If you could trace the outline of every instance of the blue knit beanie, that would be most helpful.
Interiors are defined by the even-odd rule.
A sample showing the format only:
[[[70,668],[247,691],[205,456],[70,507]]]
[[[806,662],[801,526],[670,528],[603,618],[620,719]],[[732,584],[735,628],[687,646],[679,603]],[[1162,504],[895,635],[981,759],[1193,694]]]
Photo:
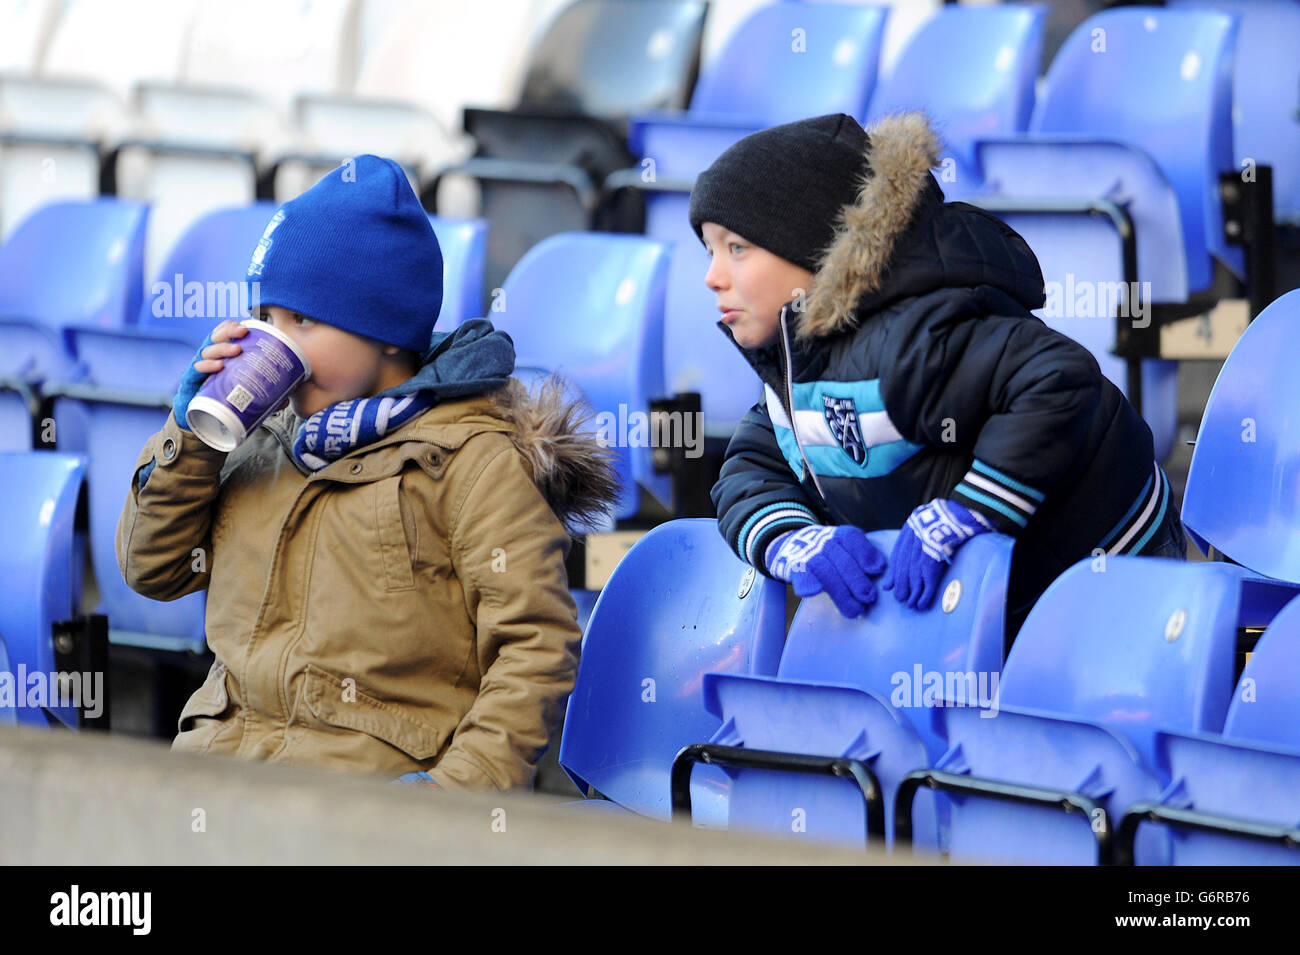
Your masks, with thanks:
[[[251,259],[246,278],[258,282],[257,301],[264,306],[276,305],[354,333],[423,354],[428,348],[442,302],[443,258],[428,215],[420,204],[398,162],[366,154],[347,161],[301,195],[283,204],[272,217]]]

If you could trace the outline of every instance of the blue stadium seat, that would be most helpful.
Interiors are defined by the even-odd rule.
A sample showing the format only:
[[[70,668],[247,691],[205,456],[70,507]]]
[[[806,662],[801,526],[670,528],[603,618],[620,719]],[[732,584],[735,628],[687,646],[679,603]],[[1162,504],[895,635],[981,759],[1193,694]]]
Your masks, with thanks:
[[[441,250],[444,264],[443,297],[438,326],[441,331],[448,331],[470,318],[483,317],[483,288],[486,258],[487,222],[482,219],[454,219],[429,215]]]
[[[20,665],[30,673],[50,674],[56,671],[52,627],[54,623],[71,619],[78,604],[80,573],[74,541],[74,521],[86,463],[80,456],[43,451],[0,453],[0,495],[5,503],[6,546],[0,549],[0,655],[8,655],[4,668],[16,674]],[[19,706],[11,715],[17,722],[40,726],[50,725],[42,710]],[[50,711],[68,726],[77,726],[76,708],[51,706]],[[16,690],[21,693],[26,687],[16,684]],[[0,723],[7,721],[0,710]]]
[[[1006,589],[1014,540],[1002,535],[983,535],[960,549],[940,588],[943,596],[924,612],[902,606],[888,591],[859,619],[844,618],[825,595],[803,601],[792,625],[776,676],[707,674],[704,679],[705,705],[724,722],[710,744],[789,754],[855,759],[867,765],[876,778],[883,800],[883,827],[892,842],[894,799],[899,781],[911,771],[930,765],[947,749],[928,690],[937,678],[940,698],[945,686],[968,706],[990,703],[1001,667]],[[729,827],[789,836],[796,820],[802,837],[862,847],[867,836],[863,794],[847,780],[788,772],[775,764],[770,767],[733,769]],[[936,799],[918,798],[913,815],[917,843],[935,847],[942,843],[945,809]],[[890,554],[897,530],[870,533],[872,543]]]
[[[994,210],[1024,237],[1039,258],[1050,293],[1043,320],[1089,347],[1105,374],[1127,395],[1125,363],[1114,355],[1116,313],[1126,300],[1130,320],[1151,322],[1151,303],[1181,303],[1211,287],[1216,258],[1241,276],[1243,267],[1242,249],[1227,244],[1222,235],[1217,175],[1232,168],[1231,69],[1235,24],[1231,17],[1212,12],[1131,7],[1098,13],[1075,29],[1052,62],[1025,137],[979,141],[975,149],[983,180],[980,196],[1040,205],[1036,212]],[[1171,361],[1142,361],[1142,411],[1153,432],[1157,460],[1165,460],[1172,449],[1177,427],[1177,365]],[[1111,214],[1131,218],[1137,273],[1127,277],[1121,225],[1112,221]],[[1052,202],[1094,205],[1092,215],[1050,211]],[[1123,282],[1151,283],[1129,290]]]
[[[1245,169],[1247,161],[1273,167],[1274,213],[1276,222],[1300,226],[1300,100],[1300,60],[1295,53],[1300,44],[1300,5],[1293,0],[1170,0],[1169,6],[1207,8],[1238,16],[1237,54],[1233,63],[1233,143],[1237,169]]]
[[[1174,865],[1299,865],[1300,813],[1300,697],[1293,691],[1300,677],[1300,600],[1294,600],[1280,612],[1259,641],[1236,688],[1222,734],[1165,732],[1157,734],[1158,756],[1170,782],[1154,806],[1157,811],[1153,820],[1142,807],[1135,807],[1124,828],[1135,827],[1139,820],[1164,821],[1158,814],[1172,809],[1176,815],[1235,828],[1257,824],[1273,829],[1270,839],[1255,839],[1184,826],[1170,827]],[[1283,844],[1287,829],[1291,832],[1292,845]]]
[[[799,2],[784,0],[760,7],[734,30],[722,51],[700,76],[691,99],[690,116],[702,118],[716,114],[731,118],[748,117],[755,129],[828,113],[845,113],[861,120],[876,81],[887,6]]]
[[[1292,480],[1300,464],[1300,423],[1288,412],[1300,399],[1300,384],[1294,370],[1296,321],[1300,321],[1300,290],[1294,290],[1271,303],[1246,329],[1221,369],[1204,411],[1188,475],[1182,518],[1198,546],[1208,555],[1211,545],[1234,561],[1268,577],[1300,583],[1300,500]]]
[[[627,517],[639,511],[638,485],[651,491],[662,503],[670,502],[669,476],[654,474],[648,429],[634,427],[648,412],[650,400],[663,396],[663,321],[669,250],[665,244],[638,236],[591,233],[567,233],[551,236],[532,248],[510,273],[489,317],[514,340],[519,374],[559,371],[583,394],[597,414],[590,425],[595,431],[606,423],[604,438],[617,443],[615,466],[623,488],[614,517]]]
[[[1219,731],[1227,711],[1242,587],[1239,573],[1215,565],[1150,558],[1117,556],[1079,561],[1052,584],[1032,610],[1006,660],[994,719],[960,707],[940,710],[951,747],[935,768],[969,786],[971,779],[1037,790],[1045,805],[952,791],[950,853],[955,858],[1062,864],[1093,864],[1102,852],[1099,836],[1111,838],[1126,807],[1153,798],[1162,790],[1156,755],[1156,733],[1161,729]],[[1167,840],[1150,830],[1137,847],[1145,861],[1166,859]],[[1077,812],[1061,812],[1064,798],[1076,799]]]
[[[81,323],[108,329],[118,328],[130,321],[140,307],[145,225],[148,209],[142,204],[111,199],[55,202],[42,207],[22,222],[0,249],[0,379],[9,379],[8,390],[0,389],[0,448],[19,450],[31,448],[30,402],[14,391],[52,380],[72,380],[82,376],[65,333],[70,325]]]
[[[52,385],[59,447],[85,453],[89,458],[89,509],[92,559],[102,603],[96,611],[109,616],[111,641],[169,649],[203,649],[205,594],[191,594],[171,602],[155,601],[133,592],[122,578],[115,555],[116,528],[140,450],[165,421],[178,381],[205,336],[223,319],[244,320],[244,310],[256,302],[254,290],[243,285],[250,257],[276,206],[267,202],[215,211],[201,218],[176,244],[146,296],[134,326],[112,331],[81,327],[70,330],[85,373],[84,380]]]
[[[1236,25],[1233,18],[1213,11],[1127,7],[1096,13],[1073,31],[1052,62],[1032,117],[1027,139],[986,142],[977,148],[987,187],[997,194],[1027,198],[1106,199],[1126,207],[1136,226],[1139,280],[1152,282],[1152,294],[1156,302],[1179,302],[1210,287],[1215,257],[1240,275],[1243,268],[1242,249],[1228,245],[1222,233],[1218,173],[1233,169],[1231,72]]]
[[[1009,4],[983,7],[944,5],[912,35],[887,77],[882,78],[873,93],[868,114],[869,124],[895,111],[926,110],[946,142],[945,165],[938,178],[948,200],[956,199],[978,187],[979,172],[973,149],[977,139],[1026,131],[1034,104],[1034,86],[1041,60],[1045,7]]]
[[[626,554],[603,589],[586,630],[575,688],[569,700],[558,761],[584,794],[590,786],[625,809],[663,821],[669,818],[669,774],[674,755],[685,744],[711,736],[719,722],[702,707],[702,679],[706,672],[774,673],[780,656],[785,626],[785,586],[753,572],[730,551],[711,519],[672,520],[651,530]],[[727,776],[711,770],[700,770],[693,785],[701,815],[716,822],[725,819]]]

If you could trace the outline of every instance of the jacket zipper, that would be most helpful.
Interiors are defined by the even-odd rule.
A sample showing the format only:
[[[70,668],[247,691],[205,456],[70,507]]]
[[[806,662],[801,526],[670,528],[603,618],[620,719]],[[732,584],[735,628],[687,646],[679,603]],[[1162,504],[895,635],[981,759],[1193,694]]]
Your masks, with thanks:
[[[824,506],[829,507],[825,493],[806,455],[797,427],[797,422],[794,414],[793,389],[793,371],[786,316],[789,305],[783,305],[780,315],[783,398],[787,403],[786,410],[800,453],[806,471],[812,478],[813,484]]]

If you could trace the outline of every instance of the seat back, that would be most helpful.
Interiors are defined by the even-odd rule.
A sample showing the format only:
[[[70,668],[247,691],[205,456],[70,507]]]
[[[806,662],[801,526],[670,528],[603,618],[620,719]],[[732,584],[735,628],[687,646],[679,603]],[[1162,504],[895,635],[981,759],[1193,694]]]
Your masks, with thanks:
[[[576,0],[558,14],[534,48],[520,99],[521,105],[544,104],[595,117],[624,118],[646,109],[684,109],[697,72],[702,33],[707,4],[696,0],[667,0],[655,3],[629,3],[624,0]]]
[[[1294,373],[1292,358],[1296,353],[1292,330],[1300,315],[1300,290],[1294,290],[1274,301],[1244,330],[1220,372],[1204,410],[1188,476],[1181,518],[1204,553],[1210,544],[1233,560],[1269,577],[1300,583],[1300,496],[1294,483],[1300,464],[1300,420],[1277,409],[1292,409],[1300,399],[1300,383]]]
[[[839,684],[868,689],[886,698],[905,716],[921,739],[931,760],[941,755],[947,745],[934,717],[936,701],[961,697],[970,706],[989,703],[997,690],[997,675],[1001,669],[1007,583],[1014,540],[1001,534],[978,535],[959,549],[939,586],[939,596],[927,610],[920,611],[901,605],[890,592],[882,592],[876,603],[861,618],[845,618],[825,596],[803,601],[791,626],[778,675],[783,680]],[[891,554],[898,531],[878,531],[867,536],[884,554]]]
[[[484,219],[449,219],[431,215],[430,219],[441,250],[444,265],[443,296],[438,326],[442,330],[450,330],[468,319],[485,316],[482,296],[486,257],[487,223]]]
[[[1300,6],[1292,0],[1171,0],[1170,6],[1207,8],[1238,16],[1238,32],[1233,67],[1233,138],[1236,167],[1244,170],[1250,163],[1273,166],[1274,215],[1277,222],[1300,226],[1300,117],[1297,113],[1300,66],[1295,50],[1300,42]]]
[[[147,207],[137,203],[102,199],[50,203],[29,216],[0,248],[0,375],[20,378],[30,382],[67,381],[78,374],[64,331],[74,323],[114,329],[131,321],[140,308],[142,285],[142,258]]]
[[[896,111],[925,109],[946,141],[947,156],[954,160],[953,176],[939,176],[945,190],[974,188],[977,175],[972,147],[978,138],[1024,131],[1028,126],[1034,100],[1034,87],[1042,54],[1044,7],[1007,4],[987,7],[943,6],[913,34],[890,72],[877,85],[871,98],[868,123]]]
[[[249,205],[224,208],[204,215],[190,226],[171,249],[144,299],[137,322],[140,329],[175,335],[197,347],[222,319],[245,320],[248,309],[255,304],[255,296],[246,279],[249,262],[266,226],[277,208],[274,202],[260,202]]]
[[[705,710],[701,690],[705,672],[771,673],[775,670],[785,632],[784,586],[752,571],[729,550],[713,520],[691,519],[663,523],[642,537],[622,559],[599,597],[586,629],[576,683],[568,704],[559,761],[581,791],[589,786],[628,809],[663,820],[670,815],[670,772],[674,755],[685,745],[706,740],[718,729],[719,721]],[[726,797],[727,776],[703,767],[694,773],[693,792],[702,808]]]
[[[615,466],[623,488],[615,516],[626,517],[638,511],[638,483],[666,502],[669,496],[667,477],[653,473],[648,425],[649,400],[663,395],[663,315],[670,247],[640,236],[587,233],[569,233],[549,237],[532,248],[511,272],[489,314],[494,324],[513,338],[519,370],[559,371],[583,394],[597,414],[591,424],[600,440],[615,449]]]
[[[81,570],[74,566],[74,525],[78,499],[85,471],[85,460],[78,456],[44,451],[0,453],[0,484],[8,511],[5,527],[6,546],[0,549],[0,641],[9,659],[4,669],[15,674],[15,693],[26,693],[29,684],[17,682],[17,667],[48,676],[56,671],[51,625],[71,618],[81,596],[73,591]],[[15,714],[18,722],[42,726],[49,724],[41,709],[19,705]],[[77,725],[73,707],[48,707],[67,725]]]
[[[1068,37],[1051,64],[1030,123],[1032,133],[1079,134],[1112,139],[1138,147],[1152,157],[1179,197],[1190,288],[1195,291],[1208,287],[1212,275],[1209,252],[1241,271],[1240,249],[1230,248],[1222,234],[1218,174],[1233,168],[1231,76],[1236,25],[1234,18],[1212,11],[1130,7],[1104,11],[1089,18]]]
[[[1222,730],[1231,685],[1241,585],[1239,576],[1210,564],[1147,557],[1111,556],[1080,560],[1052,583],[1031,610],[1005,662],[999,693],[999,705],[1093,721],[1129,739],[1147,766],[1155,766],[1154,732],[1163,728],[1215,732]]]
[[[781,0],[756,10],[732,32],[722,53],[710,63],[697,82],[690,104],[691,113],[728,113],[755,119],[763,125],[775,125],[829,113],[844,113],[862,120],[877,78],[887,7],[855,4],[810,3]]]
[[[41,207],[20,224],[0,248],[0,317],[21,319],[57,328],[76,323],[115,329],[131,321],[140,308],[143,279],[143,251],[148,208],[141,203],[107,198],[84,201],[59,201]]]

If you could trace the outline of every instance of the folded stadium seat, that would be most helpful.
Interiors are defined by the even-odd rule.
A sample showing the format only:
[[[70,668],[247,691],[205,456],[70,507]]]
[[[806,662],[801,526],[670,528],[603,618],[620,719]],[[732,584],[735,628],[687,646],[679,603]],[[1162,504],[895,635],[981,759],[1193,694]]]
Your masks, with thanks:
[[[1211,546],[1232,560],[1268,577],[1300,583],[1300,503],[1293,481],[1300,455],[1300,425],[1290,413],[1298,383],[1294,368],[1296,322],[1300,320],[1300,290],[1293,290],[1273,302],[1246,328],[1221,369],[1205,407],[1190,465],[1181,516],[1195,543],[1208,557]]]
[[[627,118],[650,108],[683,108],[696,77],[702,26],[707,4],[698,0],[663,0],[653,3],[630,3],[619,0],[577,0],[559,13],[533,49],[518,106],[510,110],[466,107],[463,128],[476,142],[473,158],[444,170],[429,183],[422,196],[426,208],[435,208],[440,183],[449,175],[473,177],[481,196],[478,214],[491,222],[485,287],[490,295],[521,256],[541,239],[559,232],[594,229],[601,184],[608,173],[633,164],[626,140]],[[620,224],[627,230],[640,231],[639,215],[633,214]]]
[[[899,811],[919,784],[940,789],[951,798],[950,854],[954,859],[1084,865],[1110,861],[1110,846],[1123,813],[1133,803],[1153,800],[1163,788],[1156,757],[1156,732],[1162,730],[1219,732],[1228,707],[1242,586],[1240,572],[1220,565],[1138,557],[1116,556],[1079,561],[1051,585],[1030,613],[1005,663],[994,714],[958,708],[935,710],[946,728],[949,748],[932,771],[916,774],[900,789]],[[1151,828],[1137,845],[1140,858],[1152,864],[1168,860],[1168,839]]]
[[[89,198],[100,194],[100,155],[130,133],[135,120],[129,101],[136,82],[176,80],[193,7],[189,0],[135,0],[130,4],[105,4],[92,0],[69,0],[59,12],[38,70],[0,76],[0,235],[7,235],[18,222],[40,205],[60,198]]]
[[[1194,315],[1210,310],[1230,272],[1242,275],[1242,248],[1229,246],[1223,235],[1218,175],[1232,169],[1231,72],[1235,26],[1233,18],[1210,11],[1128,7],[1098,13],[1075,29],[1048,70],[1026,137],[984,140],[975,146],[985,185],[975,201],[1001,216],[1024,236],[1041,261],[1049,292],[1043,320],[1091,348],[1104,372],[1140,407],[1154,434],[1158,459],[1163,460],[1172,447],[1177,418],[1176,363],[1130,358],[1127,366],[1110,352],[1117,345],[1158,355],[1159,316],[1152,318],[1152,304]]]
[[[807,117],[842,112],[861,118],[875,83],[886,16],[885,7],[791,2],[777,2],[756,10],[730,34],[726,46],[697,82],[688,111],[640,113],[629,122],[629,145],[638,165],[613,172],[603,182],[607,197],[626,189],[638,191],[645,203],[645,234],[675,245],[670,272],[665,334],[665,369],[671,393],[699,392],[707,435],[728,438],[742,417],[761,398],[761,385],[739,352],[716,326],[719,318],[714,297],[702,281],[710,263],[688,220],[689,195],[694,178],[732,143],[759,129]],[[801,35],[806,44],[803,50],[792,49]]]
[[[1257,645],[1235,690],[1222,735],[1162,732],[1156,736],[1157,755],[1170,783],[1153,804],[1132,807],[1120,830],[1119,847],[1127,862],[1132,859],[1132,844],[1142,822],[1171,824],[1173,865],[1300,865],[1300,733],[1300,699],[1294,691],[1300,676],[1300,600],[1294,600],[1279,613]]]
[[[395,9],[367,3],[362,7],[362,37],[356,86],[351,92],[301,94],[293,100],[291,153],[276,158],[273,193],[281,202],[297,194],[348,156],[374,152],[405,164],[417,182],[472,156],[474,141],[463,132],[462,108],[466,102],[503,110],[518,100],[530,37],[545,18],[569,0],[498,0],[490,4],[402,4]],[[452,194],[449,182],[437,206],[444,215],[474,215],[474,198]],[[447,37],[490,37],[491,56],[480,43],[447,43]]]
[[[457,220],[431,215],[430,219],[440,246],[444,264],[443,297],[438,326],[439,330],[448,331],[467,319],[485,316],[482,296],[488,223],[480,219]]]
[[[113,331],[78,328],[71,331],[87,375],[82,381],[51,385],[46,392],[56,396],[54,412],[61,448],[71,448],[89,456],[90,546],[101,603],[95,611],[109,616],[111,642],[171,650],[203,650],[205,594],[191,594],[170,602],[151,600],[132,591],[121,577],[116,555],[116,528],[140,450],[165,421],[180,378],[204,337],[223,319],[243,320],[254,296],[243,282],[251,255],[275,207],[271,202],[214,212],[200,220],[178,243],[141,306],[136,326]],[[69,421],[85,421],[65,441]]]
[[[29,216],[0,248],[0,448],[21,450],[32,447],[32,417],[39,407],[35,390],[47,381],[78,381],[82,374],[66,333],[72,324],[90,324],[104,328],[121,327],[140,307],[143,243],[148,209],[141,204],[110,199],[86,201],[62,201],[46,205]]]
[[[51,674],[57,670],[52,625],[72,619],[78,600],[79,568],[74,540],[74,521],[85,469],[83,457],[53,452],[0,452],[0,490],[6,503],[6,546],[0,549],[0,656],[7,650],[7,665],[0,661],[0,668],[13,674],[15,693],[25,693],[30,684],[18,681],[18,667],[24,667],[27,673]],[[21,705],[10,711],[10,721],[39,726],[50,725],[43,709]],[[74,707],[52,706],[50,712],[68,726],[78,725]],[[0,723],[6,722],[5,709],[0,706]]]
[[[937,179],[950,201],[977,190],[979,175],[973,144],[981,138],[1027,131],[1034,103],[1034,88],[1041,59],[1045,7],[1009,4],[987,7],[944,6],[915,33],[887,76],[883,76],[873,92],[867,115],[868,125],[895,111],[925,110],[944,139],[946,150]]]
[[[639,540],[621,560],[601,593],[584,636],[576,683],[569,700],[558,761],[584,795],[590,787],[613,802],[591,799],[569,805],[589,811],[615,806],[662,821],[670,820],[670,767],[679,748],[713,733],[719,723],[702,706],[701,679],[709,671],[767,674],[775,672],[785,634],[785,586],[746,567],[725,544],[712,519],[687,519],[660,524]],[[697,771],[691,786],[698,817],[716,826],[725,825],[728,778],[721,772],[707,768]]]
[[[639,512],[639,488],[644,488],[667,506],[671,496],[669,476],[655,473],[648,422],[649,402],[663,394],[662,347],[663,314],[669,247],[645,237],[596,233],[567,233],[546,238],[525,255],[508,276],[500,295],[494,298],[486,317],[514,340],[517,373],[522,379],[558,370],[585,398],[596,414],[586,426],[613,449],[616,471],[622,487],[613,518],[628,518]]]
[[[287,112],[294,96],[303,93],[340,93],[350,90],[355,80],[358,0],[317,0],[304,4],[269,4],[255,0],[199,0],[181,75],[176,82],[144,82],[136,89],[140,128],[136,135],[120,144],[111,169],[116,194],[150,201],[156,207],[146,254],[146,268],[151,275],[177,239],[203,213],[223,206],[249,203],[268,189],[258,190],[259,162],[283,152],[289,144]]]
[[[733,764],[728,828],[862,847],[869,835],[893,843],[895,794],[900,781],[910,772],[933,765],[947,747],[933,704],[947,691],[955,704],[976,707],[993,699],[1001,666],[1006,590],[1013,540],[1003,535],[980,535],[961,548],[940,585],[941,596],[924,612],[905,607],[885,590],[861,618],[846,619],[824,595],[801,602],[775,675],[706,674],[703,681],[705,707],[723,722],[705,747],[695,746],[675,762],[674,800],[683,809],[686,780],[694,761]],[[947,807],[928,793],[917,800],[912,815],[915,844],[933,848],[943,844]],[[867,535],[885,554],[890,553],[898,531],[881,531]]]
[[[1243,171],[1249,163],[1272,166],[1275,223],[1300,227],[1300,117],[1297,113],[1300,84],[1300,58],[1295,54],[1300,42],[1300,5],[1292,0],[1169,0],[1168,6],[1183,8],[1206,8],[1238,16],[1236,54],[1233,60],[1233,139],[1236,168]]]

